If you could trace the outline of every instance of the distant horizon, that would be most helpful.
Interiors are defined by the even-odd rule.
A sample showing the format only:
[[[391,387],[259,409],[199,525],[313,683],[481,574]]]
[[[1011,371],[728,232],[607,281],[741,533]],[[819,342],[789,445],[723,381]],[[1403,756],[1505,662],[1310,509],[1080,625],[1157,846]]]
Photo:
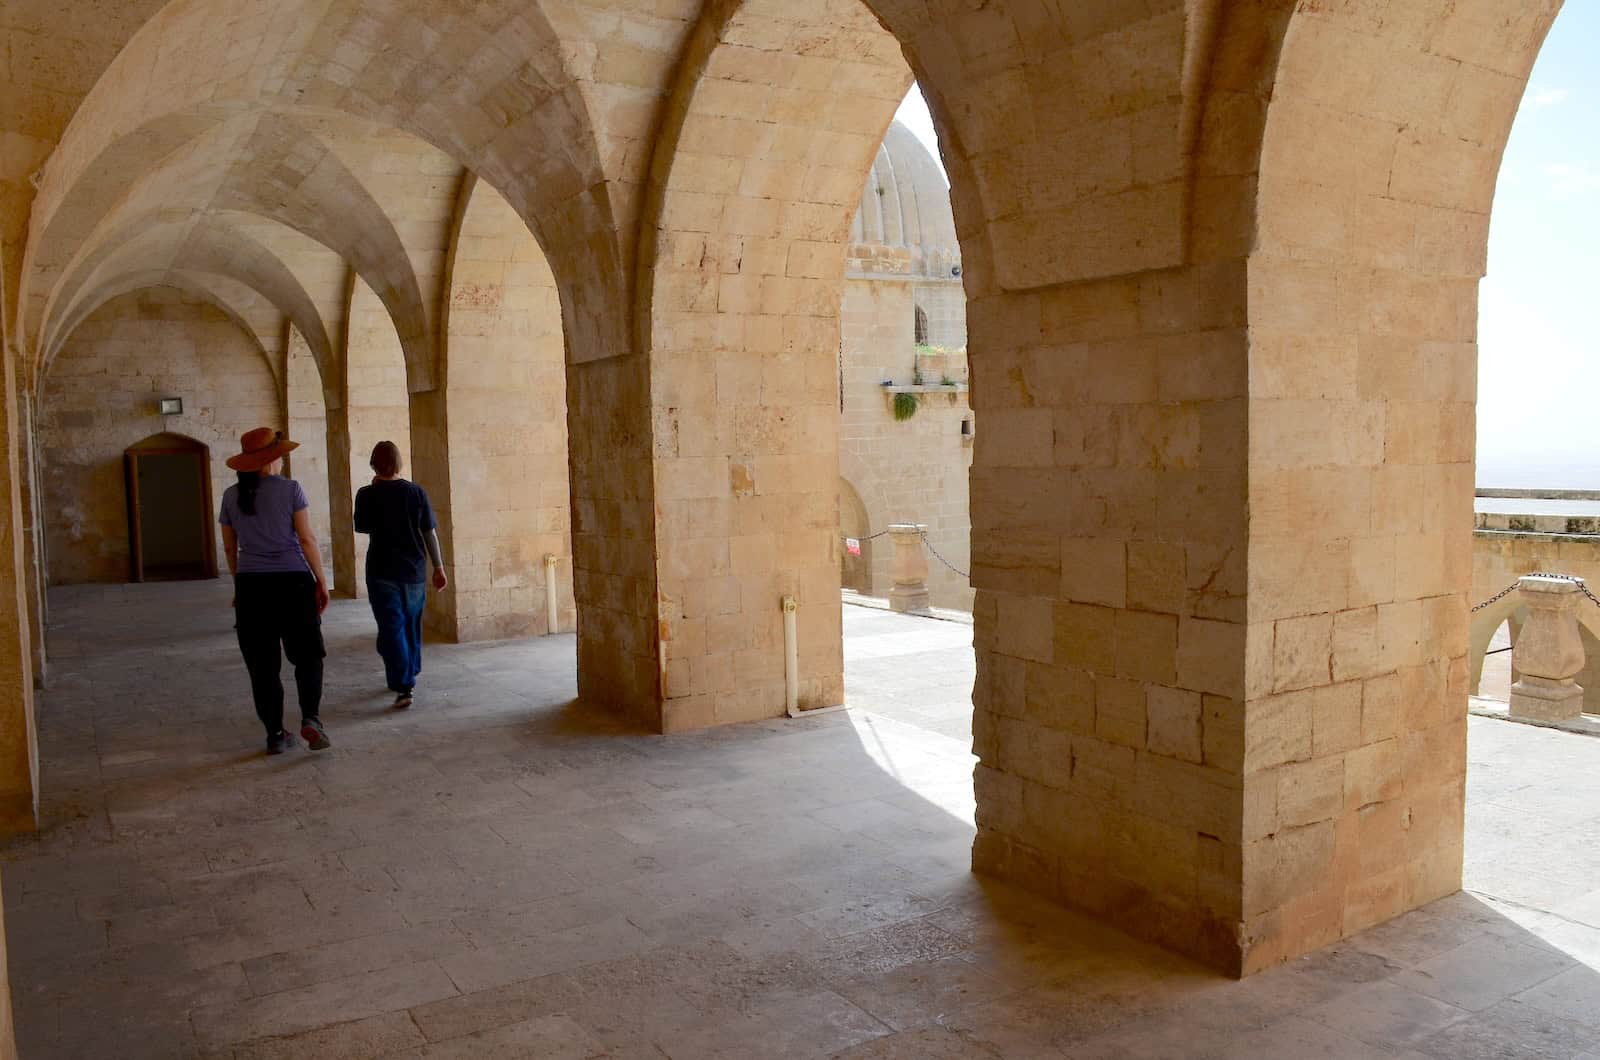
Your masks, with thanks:
[[[1475,476],[1475,489],[1600,490],[1600,461],[1580,462],[1566,462],[1536,458],[1501,457],[1479,460]]]

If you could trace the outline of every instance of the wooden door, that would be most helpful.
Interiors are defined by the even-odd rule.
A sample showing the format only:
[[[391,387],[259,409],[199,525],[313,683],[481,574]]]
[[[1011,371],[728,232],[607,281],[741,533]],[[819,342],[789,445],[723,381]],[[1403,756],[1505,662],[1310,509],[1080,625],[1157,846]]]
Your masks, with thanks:
[[[132,581],[198,579],[216,577],[216,552],[214,536],[208,450],[201,444],[178,436],[156,437],[125,451],[125,473],[128,501],[130,553],[130,577]]]

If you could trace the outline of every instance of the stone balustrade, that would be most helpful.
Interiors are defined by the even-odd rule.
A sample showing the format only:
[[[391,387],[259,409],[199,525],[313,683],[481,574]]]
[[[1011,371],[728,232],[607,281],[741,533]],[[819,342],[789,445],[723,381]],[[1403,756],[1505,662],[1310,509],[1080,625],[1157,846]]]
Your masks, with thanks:
[[[1468,691],[1475,696],[1489,695],[1497,702],[1508,700],[1507,670],[1501,665],[1496,676],[1484,681],[1485,668],[1493,658],[1504,662],[1504,656],[1491,653],[1491,643],[1503,628],[1508,629],[1511,644],[1519,640],[1528,609],[1520,592],[1499,595],[1509,586],[1517,584],[1521,576],[1539,572],[1554,572],[1582,579],[1590,586],[1600,586],[1600,536],[1559,533],[1491,531],[1479,530],[1473,533],[1473,574],[1469,602],[1482,605],[1471,613],[1468,664]],[[1577,608],[1578,633],[1585,650],[1586,662],[1576,681],[1585,691],[1584,713],[1600,717],[1600,608],[1586,602]],[[1499,644],[1503,650],[1509,642],[1502,640]]]
[[[892,585],[889,596],[891,609],[898,612],[927,612],[931,607],[928,586],[929,564],[924,538],[926,527],[919,524],[892,524],[888,529],[893,548]]]
[[[1517,594],[1528,613],[1513,649],[1513,668],[1521,676],[1511,687],[1509,709],[1511,717],[1537,721],[1567,721],[1577,719],[1582,712],[1584,690],[1575,679],[1585,665],[1585,651],[1580,638],[1577,610],[1585,602],[1582,580],[1565,576],[1536,574],[1519,578]]]

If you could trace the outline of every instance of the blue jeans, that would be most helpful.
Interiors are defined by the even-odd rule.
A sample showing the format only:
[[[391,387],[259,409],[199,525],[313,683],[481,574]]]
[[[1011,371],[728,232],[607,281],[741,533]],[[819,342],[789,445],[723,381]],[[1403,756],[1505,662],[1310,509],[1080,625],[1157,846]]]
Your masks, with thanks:
[[[378,627],[377,650],[384,662],[388,687],[395,692],[412,690],[421,667],[422,655],[422,619],[426,596],[426,583],[406,583],[368,577],[367,582],[369,601]]]

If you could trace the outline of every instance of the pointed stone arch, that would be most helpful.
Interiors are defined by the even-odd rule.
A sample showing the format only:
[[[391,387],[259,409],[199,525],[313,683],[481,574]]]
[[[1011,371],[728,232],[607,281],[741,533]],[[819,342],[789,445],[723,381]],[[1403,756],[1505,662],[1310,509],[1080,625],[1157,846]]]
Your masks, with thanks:
[[[165,270],[127,273],[95,291],[94,295],[80,303],[70,318],[64,322],[62,336],[51,346],[52,357],[70,337],[73,328],[105,304],[129,293],[152,287],[168,286],[194,294],[216,307],[254,340],[256,348],[269,370],[277,377],[281,370],[277,354],[281,353],[278,342],[284,318],[274,310],[274,319],[270,323],[259,320],[241,296],[256,293],[251,289],[219,274]],[[237,290],[222,294],[223,284],[236,283]],[[48,373],[49,361],[47,357],[43,370]]]
[[[241,434],[257,426],[283,427],[280,386],[249,327],[214,304],[214,293],[179,289],[164,282],[122,293],[87,316],[65,341],[41,383],[37,406],[38,433],[43,460],[40,476],[52,582],[126,581],[129,563],[123,456],[128,446],[157,433],[182,434],[210,447],[213,454],[234,452]],[[211,497],[216,501],[234,478],[219,458],[210,464]],[[183,398],[183,412],[173,417],[161,414],[156,400],[164,395]],[[206,522],[214,537],[214,512]]]
[[[218,275],[250,288],[272,302],[307,338],[320,368],[330,403],[339,402],[338,361],[320,312],[296,275],[273,252],[232,227],[192,224],[189,215],[157,214],[127,228],[119,241],[103,243],[99,253],[81,261],[69,286],[71,305],[63,309],[45,338],[40,363],[41,374],[74,327],[106,301],[103,291],[126,286],[128,276],[150,274],[152,262],[160,262],[164,270]]]
[[[873,522],[862,494],[847,475],[841,474],[839,481],[840,530],[847,543],[841,555],[841,588],[852,590],[866,596],[874,596],[878,588],[874,581],[874,562]],[[856,540],[858,551],[852,554],[847,546],[850,539]]]
[[[430,389],[438,343],[435,326],[410,249],[397,231],[394,217],[320,135],[288,116],[268,112],[248,114],[216,125],[144,174],[66,260],[67,245],[47,242],[33,261],[43,275],[62,275],[46,298],[31,298],[46,346],[59,327],[51,318],[69,310],[77,291],[98,260],[136,233],[143,234],[157,219],[182,229],[223,233],[218,238],[233,243],[251,238],[238,230],[243,217],[263,218],[304,234],[350,262],[383,300],[397,326],[407,357],[409,385],[414,389]],[[347,120],[330,128],[351,138],[377,135],[375,127]],[[395,209],[408,208],[407,196],[397,195]],[[316,334],[305,320],[306,335]]]
[[[625,260],[587,95],[571,67],[572,53],[540,7],[498,1],[443,16],[422,0],[377,7],[360,3],[318,7],[307,0],[229,2],[225,15],[218,0],[174,0],[135,34],[85,99],[42,175],[29,237],[28,262],[48,256],[47,244],[77,242],[119,198],[117,175],[145,172],[158,160],[222,122],[262,107],[349,114],[406,130],[434,145],[500,188],[545,244],[572,250],[556,257],[567,315],[581,356],[610,356],[627,348]],[[207,41],[249,40],[254,58],[246,74],[202,64]]]
[[[574,626],[565,357],[560,299],[548,261],[525,223],[494,188],[468,174],[459,188],[440,313],[444,335],[438,400],[427,402],[427,416],[418,418],[419,400],[413,398],[414,442],[421,477],[424,463],[452,578],[453,589],[428,618],[434,630],[455,641],[569,632]],[[555,557],[556,630],[549,627],[546,557]],[[426,434],[431,452],[422,452]]]
[[[639,654],[659,667],[660,705],[649,708],[668,729],[777,715],[784,708],[779,596],[799,598],[803,703],[815,706],[843,701],[838,582],[838,317],[846,240],[865,174],[912,78],[895,39],[859,4],[729,0],[709,5],[687,46],[653,164],[643,223],[638,283],[640,342],[649,352],[657,552],[668,557],[655,584],[653,615],[636,616],[648,632]],[[739,682],[715,684],[694,676],[735,672]]]

